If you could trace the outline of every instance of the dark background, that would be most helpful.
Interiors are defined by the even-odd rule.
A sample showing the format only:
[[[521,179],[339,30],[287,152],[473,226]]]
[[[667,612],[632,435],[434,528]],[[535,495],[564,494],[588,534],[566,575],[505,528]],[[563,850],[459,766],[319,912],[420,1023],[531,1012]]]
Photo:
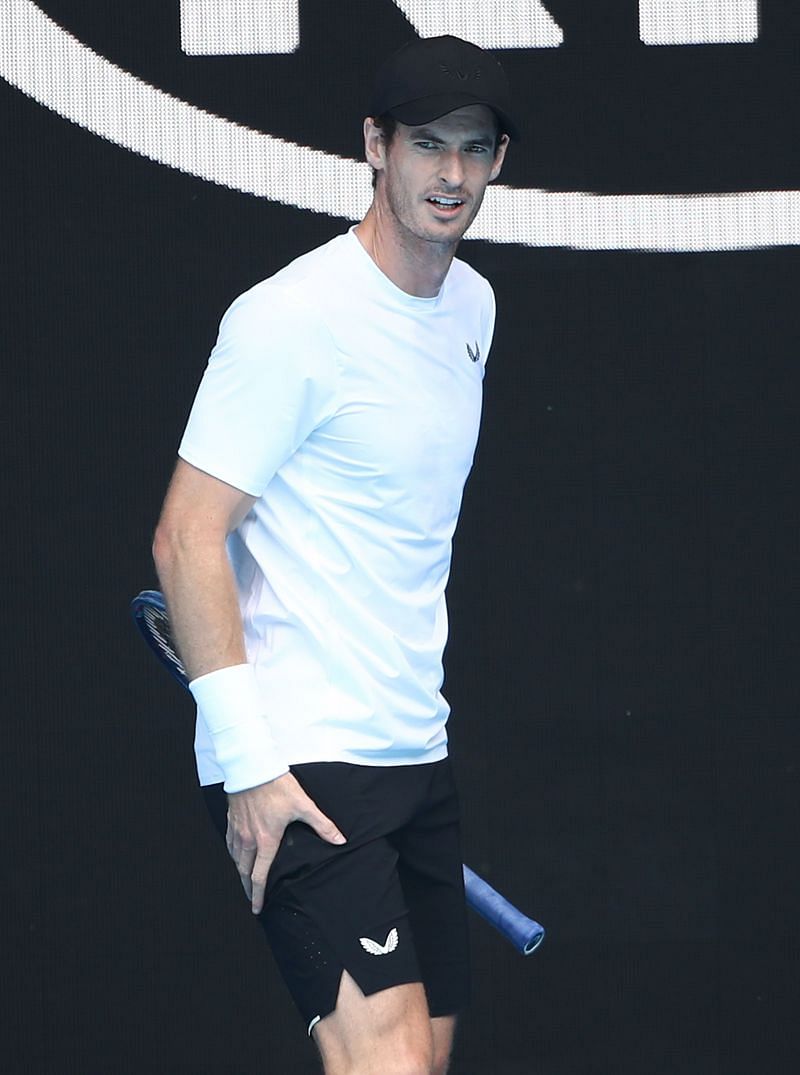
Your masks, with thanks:
[[[458,1038],[453,1075],[786,1075],[797,1070],[798,1034],[798,524],[798,249],[659,254],[532,249],[466,242],[460,254],[493,281],[499,306],[481,445],[465,499],[449,594],[452,628],[447,660],[451,739],[464,799],[467,861],[549,928],[544,946],[527,961],[474,921],[475,1005]],[[7,901],[3,1072],[69,1075],[226,1075],[315,1072],[316,1061],[195,791],[190,703],[153,664],[127,618],[129,597],[155,581],[148,547],[179,437],[222,311],[235,295],[348,223],[271,204],[168,170],[81,131],[0,81],[3,158],[3,490],[6,544],[3,734]],[[798,181],[797,98],[800,15],[790,3],[765,2],[757,45],[651,48],[638,44],[635,3],[553,0],[547,5],[566,32],[563,48],[501,55],[517,88],[528,138],[511,153],[504,180],[514,185],[617,193],[796,189]],[[364,90],[377,59],[410,36],[404,18],[390,2],[302,3],[302,47],[294,57],[186,58],[179,50],[178,3],[52,0],[39,6],[102,54],[176,95],[257,128],[356,157]]]

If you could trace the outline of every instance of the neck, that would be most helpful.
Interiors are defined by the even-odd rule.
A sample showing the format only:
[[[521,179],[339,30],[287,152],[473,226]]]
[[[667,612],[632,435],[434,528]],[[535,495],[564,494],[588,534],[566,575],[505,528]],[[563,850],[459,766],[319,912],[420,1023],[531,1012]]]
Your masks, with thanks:
[[[360,241],[375,263],[396,286],[408,294],[418,297],[436,297],[449,270],[458,243],[441,243],[420,238],[402,226],[395,216],[387,212],[376,199],[361,222],[356,226],[355,231]]]

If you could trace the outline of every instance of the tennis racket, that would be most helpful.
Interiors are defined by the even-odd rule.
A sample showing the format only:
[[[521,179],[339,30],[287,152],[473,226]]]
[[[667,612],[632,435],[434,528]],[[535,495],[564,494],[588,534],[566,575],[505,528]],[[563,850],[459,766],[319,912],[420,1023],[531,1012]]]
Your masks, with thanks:
[[[525,915],[468,867],[464,864],[463,869],[467,903],[507,939],[524,956],[530,955],[540,944],[544,936],[544,929],[540,924]],[[159,591],[146,590],[139,593],[131,603],[132,616],[141,634],[160,662],[181,686],[188,689],[188,679],[172,638],[170,624],[163,596]]]

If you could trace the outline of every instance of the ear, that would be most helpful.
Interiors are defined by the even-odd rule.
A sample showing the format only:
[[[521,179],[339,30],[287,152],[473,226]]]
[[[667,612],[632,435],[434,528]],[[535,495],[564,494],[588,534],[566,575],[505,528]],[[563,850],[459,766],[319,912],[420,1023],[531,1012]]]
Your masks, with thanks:
[[[364,120],[363,129],[364,135],[365,155],[367,162],[377,171],[381,171],[385,168],[386,154],[386,148],[384,134],[381,128],[375,125],[372,117],[368,117]]]
[[[491,172],[489,181],[495,180],[500,174],[505,156],[509,143],[509,136],[505,133],[499,138],[495,153],[495,157]]]

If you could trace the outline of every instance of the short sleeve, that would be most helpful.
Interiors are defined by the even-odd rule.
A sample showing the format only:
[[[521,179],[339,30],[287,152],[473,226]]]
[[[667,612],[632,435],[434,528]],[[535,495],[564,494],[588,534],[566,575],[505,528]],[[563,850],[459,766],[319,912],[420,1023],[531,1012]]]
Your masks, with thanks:
[[[484,294],[482,298],[482,321],[481,325],[483,334],[484,345],[482,349],[484,367],[488,359],[493,339],[496,314],[496,306],[494,292],[490,284],[484,280]]]
[[[311,308],[278,286],[265,281],[238,298],[223,316],[217,340],[197,393],[179,449],[179,455],[190,464],[251,495],[260,497],[279,468],[314,430],[335,412],[337,385],[337,368],[334,346],[327,328]]]

